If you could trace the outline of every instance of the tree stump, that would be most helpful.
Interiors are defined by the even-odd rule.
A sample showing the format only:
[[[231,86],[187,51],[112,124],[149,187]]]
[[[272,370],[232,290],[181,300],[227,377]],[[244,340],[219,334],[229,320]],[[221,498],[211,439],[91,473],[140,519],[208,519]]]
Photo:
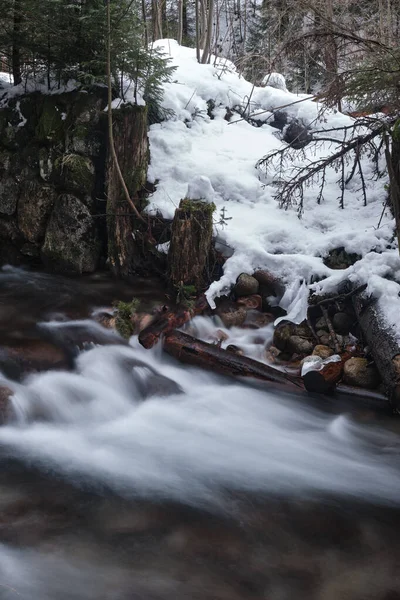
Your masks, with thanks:
[[[210,279],[209,269],[213,226],[212,216],[216,205],[204,201],[187,199],[183,199],[175,213],[172,228],[172,233],[168,257],[168,273],[171,284],[176,287],[187,286],[193,286],[197,292],[208,286]]]
[[[107,211],[108,255],[111,267],[115,275],[122,278],[126,278],[133,273],[141,260],[135,239],[135,233],[137,225],[131,209],[125,198],[110,151],[107,161],[106,185]],[[113,122],[115,149],[124,178],[132,200],[137,205],[138,193],[143,187],[146,181],[149,155],[147,132],[147,108],[143,106],[129,106],[113,111]]]

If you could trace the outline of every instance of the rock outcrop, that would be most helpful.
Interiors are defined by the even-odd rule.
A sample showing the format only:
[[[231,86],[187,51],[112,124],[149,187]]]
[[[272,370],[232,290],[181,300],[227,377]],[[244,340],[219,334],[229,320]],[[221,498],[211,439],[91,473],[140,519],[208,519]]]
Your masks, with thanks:
[[[107,91],[105,87],[97,86],[86,90],[47,95],[36,92],[25,95],[0,99],[0,263],[45,265],[49,269],[60,273],[77,274],[94,271],[101,261],[107,260],[106,199],[108,195],[107,171],[109,162],[106,107],[107,103]],[[118,146],[120,158],[133,174],[147,172],[148,152],[141,153],[141,165],[135,164],[136,139],[126,140]],[[142,118],[146,113],[146,107],[127,106],[123,108],[125,124]],[[144,181],[136,175],[127,180],[133,198]],[[141,144],[147,148],[147,134]]]

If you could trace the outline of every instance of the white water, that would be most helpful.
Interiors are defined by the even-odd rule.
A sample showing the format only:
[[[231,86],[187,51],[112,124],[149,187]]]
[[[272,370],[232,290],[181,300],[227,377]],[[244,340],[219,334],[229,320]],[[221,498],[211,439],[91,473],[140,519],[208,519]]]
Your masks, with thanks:
[[[165,498],[200,506],[221,507],[224,502],[223,490],[236,490],[293,496],[332,493],[380,503],[400,503],[400,446],[398,437],[387,431],[356,423],[349,415],[333,416],[289,397],[239,384],[193,368],[184,367],[161,356],[159,350],[145,351],[132,339],[133,347],[115,346],[97,347],[79,355],[77,372],[51,372],[31,376],[22,384],[8,383],[15,391],[13,402],[15,421],[0,429],[0,446],[3,454],[15,456],[59,473],[75,481],[106,484],[125,497]],[[170,385],[160,374],[179,384],[184,392],[167,395]],[[155,377],[157,384],[154,392],[150,386]]]

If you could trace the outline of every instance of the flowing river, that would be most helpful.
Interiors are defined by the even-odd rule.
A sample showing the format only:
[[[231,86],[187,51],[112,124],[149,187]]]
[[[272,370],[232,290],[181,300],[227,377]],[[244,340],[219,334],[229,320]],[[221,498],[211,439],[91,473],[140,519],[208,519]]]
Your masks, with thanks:
[[[17,361],[2,360],[1,384],[13,390],[12,413],[0,430],[0,600],[304,600],[395,600],[400,598],[400,439],[395,418],[325,400],[291,397],[265,385],[247,385],[176,363],[162,354],[160,347],[146,352],[133,337],[129,346],[90,317],[114,298],[140,297],[145,307],[164,300],[158,287],[141,280],[129,287],[102,277],[72,280],[5,267],[0,273],[0,331],[3,347],[28,355],[46,339],[58,340],[81,352],[71,353],[73,369],[55,365],[39,373],[22,372]],[[233,332],[233,341],[257,358],[260,338],[267,339],[272,330]],[[192,326],[202,338],[217,328],[210,319],[200,318]]]

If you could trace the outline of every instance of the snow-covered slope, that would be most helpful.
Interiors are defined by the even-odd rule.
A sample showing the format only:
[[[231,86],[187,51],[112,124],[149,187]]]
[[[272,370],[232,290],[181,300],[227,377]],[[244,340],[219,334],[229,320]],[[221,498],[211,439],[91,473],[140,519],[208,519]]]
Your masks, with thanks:
[[[150,128],[151,158],[149,179],[157,184],[157,190],[151,198],[150,211],[161,210],[164,215],[172,216],[181,198],[186,196],[189,184],[201,191],[203,184],[205,197],[217,205],[216,222],[222,208],[229,219],[224,226],[216,224],[217,239],[232,249],[221,279],[211,285],[208,294],[210,304],[228,289],[241,272],[251,273],[258,268],[265,268],[284,278],[288,289],[281,303],[295,322],[303,319],[312,274],[325,279],[319,286],[325,290],[332,289],[340,279],[348,278],[363,282],[367,279],[373,291],[386,303],[395,297],[400,289],[397,284],[383,279],[387,274],[400,271],[397,248],[393,244],[393,222],[388,210],[377,229],[386,194],[385,179],[367,181],[368,204],[364,208],[359,179],[355,177],[345,192],[344,211],[339,208],[340,189],[337,182],[340,174],[331,168],[327,173],[327,182],[322,203],[317,205],[318,186],[306,188],[303,218],[299,219],[295,207],[285,211],[279,208],[274,196],[273,175],[266,179],[256,168],[257,161],[270,151],[283,146],[280,133],[269,125],[272,115],[269,110],[285,106],[285,111],[314,130],[328,129],[351,124],[352,118],[324,108],[309,98],[269,87],[257,88],[239,76],[231,62],[219,59],[216,64],[204,65],[196,63],[195,50],[179,46],[173,39],[158,42],[177,68],[171,82],[165,86],[164,106],[174,110],[176,116]],[[362,255],[364,259],[345,271],[333,271],[324,265],[322,259],[329,251],[340,246]],[[250,100],[250,112],[258,112],[264,124],[257,128],[242,120],[236,113],[226,121],[226,107],[246,106]],[[327,156],[335,151],[336,144],[327,143],[307,148],[299,161],[303,163],[317,156]],[[213,100],[212,120],[207,114],[207,103]],[[372,173],[372,166],[364,164],[365,171]]]

